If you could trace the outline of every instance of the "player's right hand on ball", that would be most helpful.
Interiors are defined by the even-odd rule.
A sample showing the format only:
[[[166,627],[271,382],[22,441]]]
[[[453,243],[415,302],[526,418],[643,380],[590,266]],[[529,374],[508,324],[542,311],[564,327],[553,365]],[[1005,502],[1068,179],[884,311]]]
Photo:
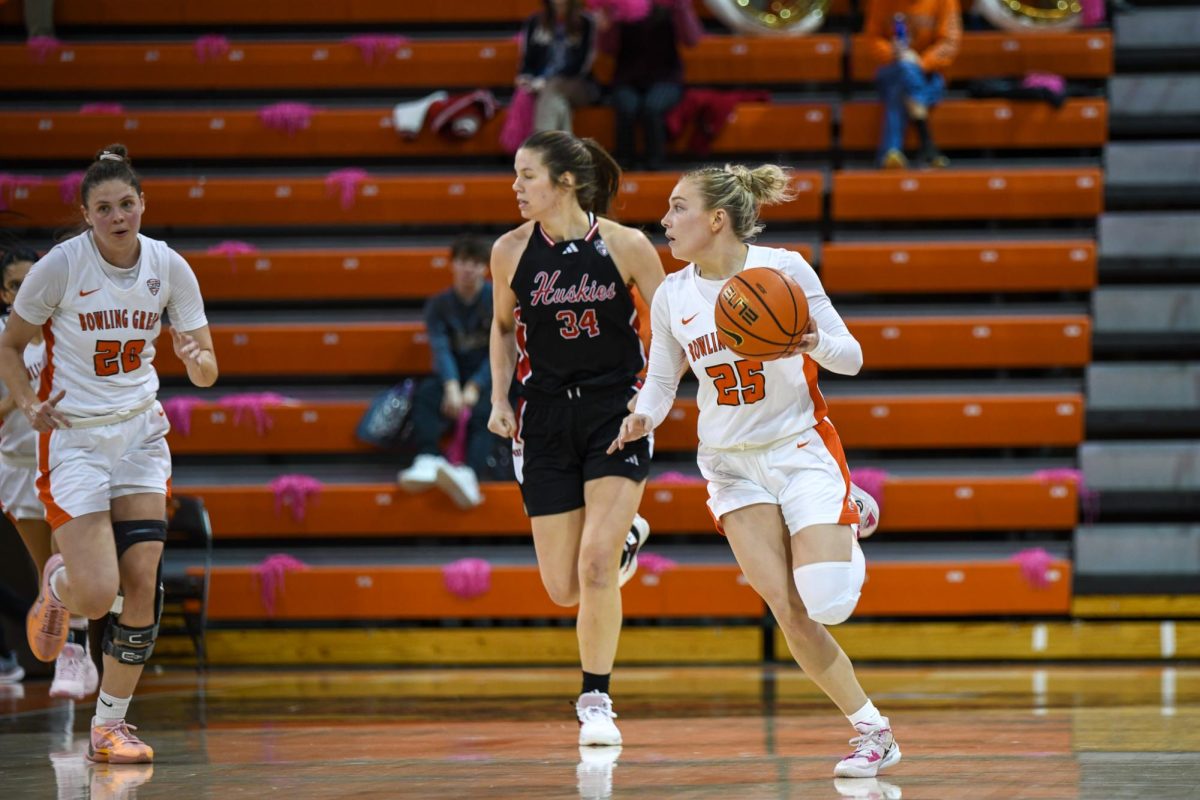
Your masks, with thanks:
[[[617,438],[611,443],[606,452],[610,455],[623,448],[625,444],[642,438],[648,435],[652,429],[650,416],[643,414],[634,413],[627,416],[622,422]]]
[[[515,414],[510,404],[506,399],[500,402],[494,401],[488,422],[488,428],[492,433],[505,438],[513,438],[516,432]]]

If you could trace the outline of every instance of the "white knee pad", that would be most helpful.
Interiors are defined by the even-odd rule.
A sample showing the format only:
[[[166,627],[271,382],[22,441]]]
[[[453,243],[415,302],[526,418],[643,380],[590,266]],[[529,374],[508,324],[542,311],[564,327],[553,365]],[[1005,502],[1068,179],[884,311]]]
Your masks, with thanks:
[[[837,625],[847,620],[855,608],[860,596],[865,577],[865,560],[860,548],[854,545],[850,562],[822,562],[805,565],[794,569],[794,581],[811,619],[826,625]]]

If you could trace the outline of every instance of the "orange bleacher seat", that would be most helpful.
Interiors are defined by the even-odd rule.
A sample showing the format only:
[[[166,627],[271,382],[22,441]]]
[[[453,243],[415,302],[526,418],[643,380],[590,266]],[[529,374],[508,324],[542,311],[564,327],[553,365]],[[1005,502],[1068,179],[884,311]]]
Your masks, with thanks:
[[[401,139],[392,128],[391,108],[325,108],[314,113],[305,129],[290,133],[268,129],[260,122],[258,111],[220,108],[207,110],[140,111],[111,115],[82,115],[73,111],[15,112],[0,114],[0,140],[7,142],[6,151],[11,158],[78,160],[82,165],[95,154],[98,142],[122,141],[139,161],[147,159],[374,157],[407,158],[482,156],[508,157],[498,142],[506,111],[484,124],[479,133],[468,139],[448,139],[425,128],[416,139]],[[714,153],[798,151],[828,151],[832,141],[831,106],[813,103],[748,103],[737,106],[734,119],[712,143]],[[592,137],[611,150],[614,137],[613,112],[607,107],[587,107],[574,113],[575,134]],[[686,151],[686,142],[673,142],[673,151]]]
[[[163,2],[159,0],[55,0],[55,19],[59,26],[162,25],[258,25],[274,23],[291,25],[354,24],[472,23],[517,22],[542,7],[540,0],[457,0],[452,3],[397,2],[393,0],[346,0],[337,4],[324,0],[205,0],[198,2]],[[15,25],[21,21],[21,4],[14,0],[8,4],[0,3],[0,22]],[[850,15],[850,0],[833,0],[827,12],[830,17]],[[697,0],[696,7],[702,17],[712,17],[705,4]]]
[[[414,247],[410,248],[358,249],[270,250],[247,254],[229,255],[189,252],[184,254],[199,279],[205,299],[209,301],[233,301],[389,299],[422,300],[451,286],[448,247]],[[673,272],[686,265],[672,257],[665,246],[657,246],[657,251],[667,272]],[[780,243],[775,245],[795,250],[811,261],[812,247],[804,243]]]
[[[517,484],[510,482],[483,483],[484,505],[466,511],[448,506],[440,492],[408,493],[391,484],[327,484],[307,502],[303,513],[279,503],[267,485],[186,485],[176,489],[203,498],[217,539],[304,538],[325,539],[349,536],[405,537],[439,534],[485,538],[528,534],[529,529]],[[882,506],[886,509],[885,532],[981,531],[1019,529],[1070,530],[1078,523],[1078,499],[1075,485],[1066,479],[1042,480],[1029,476],[980,477],[974,476],[892,477],[885,482]],[[706,507],[707,492],[704,482],[680,483],[650,480],[639,509],[656,535],[704,533],[714,529]]]
[[[520,219],[511,187],[512,175],[456,174],[370,176],[357,189],[351,206],[343,207],[340,190],[319,177],[233,178],[147,178],[142,183],[149,207],[143,225],[177,228],[247,226],[303,226],[307,228],[370,225],[400,226],[429,224],[461,225],[464,219],[477,224],[520,224]],[[79,222],[77,202],[64,203],[57,180],[44,180],[39,185],[14,187],[8,200],[14,214],[0,218],[0,224],[51,228]],[[623,221],[657,223],[666,211],[668,196],[679,176],[671,173],[625,173],[612,216]],[[819,172],[799,172],[792,177],[798,200],[765,209],[766,220],[815,221],[821,214],[823,179]]]
[[[827,243],[822,249],[821,278],[827,292],[896,293],[1013,292],[1088,290],[1097,285],[1097,260],[1095,243],[1085,240],[1013,242],[999,240],[986,242],[952,243]]]
[[[1028,148],[1032,149],[1101,147],[1107,139],[1107,105],[1104,99],[1073,99],[1057,110],[1043,102],[996,100],[948,100],[939,105],[930,117],[932,134],[941,149]],[[842,150],[875,151],[879,143],[882,108],[878,103],[850,102],[842,105],[840,143]],[[918,140],[914,129],[909,128],[905,144],[907,148],[917,148]]]
[[[19,44],[0,45],[0,90],[50,91],[195,90],[219,91],[281,89],[334,90],[352,88],[397,89],[511,87],[518,65],[518,45],[512,38],[492,38],[468,40],[414,40],[399,46],[391,56],[378,56],[369,64],[355,45],[338,40],[295,42],[236,41],[224,55],[200,62],[193,44],[162,41],[139,43],[70,43],[44,57]],[[843,37],[818,34],[801,38],[731,36],[706,36],[696,47],[683,50],[686,74],[690,84],[787,84],[839,81],[842,76]],[[611,72],[611,59],[597,59],[596,76],[606,82]]]
[[[832,417],[847,448],[872,449],[1076,446],[1083,438],[1083,397],[1074,393],[1046,394],[961,394],[836,396],[828,399]],[[271,424],[260,429],[250,415],[240,418],[214,401],[193,408],[189,435],[174,430],[170,436],[171,449],[178,455],[215,454],[233,455],[347,453],[371,451],[354,437],[355,427],[368,406],[364,399],[339,401],[301,401],[267,410]],[[656,447],[662,452],[694,450],[697,445],[695,400],[681,398],[656,433]]]
[[[832,218],[837,221],[880,220],[1061,219],[1093,218],[1103,211],[1102,171],[1092,168],[1003,169],[999,168],[915,172],[893,171],[843,171],[835,173],[832,191]]]
[[[1082,366],[1090,361],[1090,319],[1084,315],[1018,316],[847,317],[846,322],[862,346],[867,369],[918,369]],[[213,325],[212,334],[222,373],[229,376],[348,375],[385,375],[423,374],[431,364],[423,322],[371,323],[257,323]],[[183,368],[169,347],[158,347],[155,365],[162,375],[182,376]]]
[[[1057,73],[1069,78],[1102,79],[1114,74],[1112,35],[1106,31],[1041,32],[1025,34],[995,31],[964,33],[959,55],[946,73],[947,80],[961,80],[996,77],[1021,77],[1032,71]],[[863,82],[873,81],[878,66],[871,55],[865,36],[854,35],[851,42],[850,73],[852,80]]]
[[[395,620],[573,618],[578,611],[551,604],[534,565],[497,565],[492,567],[490,590],[469,600],[449,592],[440,566],[314,566],[289,573],[275,600],[274,614],[267,611],[257,573],[250,567],[220,566],[213,569],[209,619],[220,622],[330,620]],[[1036,587],[1023,576],[1019,564],[1004,561],[874,562],[869,565],[870,580],[865,584],[855,616],[949,616],[1019,614],[1067,614],[1071,597],[1071,564],[1057,559],[1047,568],[1052,578],[1047,587]],[[653,581],[632,580],[622,592],[623,614],[628,619],[761,617],[764,603],[745,582],[736,564],[682,565],[658,573]]]

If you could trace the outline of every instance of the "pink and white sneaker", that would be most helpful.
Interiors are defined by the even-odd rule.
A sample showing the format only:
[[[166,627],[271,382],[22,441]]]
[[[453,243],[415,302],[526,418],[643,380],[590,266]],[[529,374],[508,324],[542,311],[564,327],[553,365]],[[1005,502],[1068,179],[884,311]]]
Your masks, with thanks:
[[[854,726],[860,735],[849,740],[855,751],[841,760],[835,768],[835,777],[846,778],[873,778],[881,771],[899,762],[901,758],[901,752],[893,736],[888,719],[883,717],[881,726],[871,726],[865,723]]]
[[[67,643],[56,660],[54,678],[49,691],[50,697],[80,700],[95,692],[98,686],[99,678],[97,668],[85,648],[77,644]]]
[[[858,529],[858,539],[864,539],[870,537],[878,528],[880,517],[880,511],[878,503],[874,497],[865,490],[855,484],[851,483],[850,498],[856,505],[860,514],[860,523]]]

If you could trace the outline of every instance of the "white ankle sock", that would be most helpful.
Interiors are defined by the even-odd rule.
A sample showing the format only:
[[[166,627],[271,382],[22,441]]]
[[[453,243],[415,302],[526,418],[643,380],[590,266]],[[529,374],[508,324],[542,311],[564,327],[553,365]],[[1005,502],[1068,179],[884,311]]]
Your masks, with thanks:
[[[93,720],[93,726],[125,718],[132,697],[118,698],[112,696],[101,690],[98,696],[96,707],[96,714]]]
[[[852,726],[857,727],[864,724],[870,727],[882,727],[883,723],[882,717],[880,713],[869,699],[865,705],[857,711],[847,717]]]
[[[52,573],[49,582],[50,589],[54,599],[60,603],[62,602],[60,588],[59,590],[58,582],[65,574],[65,566],[61,566]]]

